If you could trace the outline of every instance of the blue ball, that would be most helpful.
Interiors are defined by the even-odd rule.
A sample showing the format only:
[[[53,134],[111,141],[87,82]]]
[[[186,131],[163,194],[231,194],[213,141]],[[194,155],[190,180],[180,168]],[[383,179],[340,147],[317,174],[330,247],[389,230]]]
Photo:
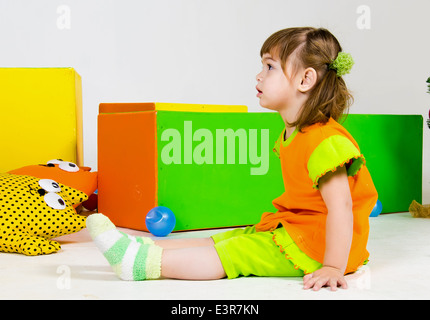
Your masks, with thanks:
[[[382,204],[379,199],[378,199],[370,215],[370,217],[377,217],[382,211]]]
[[[174,228],[176,223],[176,219],[174,213],[168,208],[163,206],[155,207],[149,211],[146,217],[146,226],[149,232],[158,237],[162,237],[166,236],[172,232]]]

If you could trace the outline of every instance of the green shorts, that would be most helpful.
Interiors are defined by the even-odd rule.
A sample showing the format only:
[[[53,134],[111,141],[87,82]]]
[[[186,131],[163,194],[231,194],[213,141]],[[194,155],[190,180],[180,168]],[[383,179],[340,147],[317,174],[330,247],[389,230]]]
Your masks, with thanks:
[[[215,247],[228,278],[235,278],[241,276],[248,276],[253,275],[257,276],[280,277],[301,277],[306,273],[310,273],[320,268],[322,265],[318,262],[310,258],[301,251],[287,233],[284,228],[279,228],[273,231],[257,232],[254,227],[246,227],[219,233],[212,236],[215,243]]]

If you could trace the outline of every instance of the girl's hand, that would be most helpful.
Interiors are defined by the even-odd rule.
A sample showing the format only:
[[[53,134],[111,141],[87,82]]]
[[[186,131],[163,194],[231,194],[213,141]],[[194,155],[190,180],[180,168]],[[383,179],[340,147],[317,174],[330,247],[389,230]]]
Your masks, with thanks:
[[[305,275],[303,279],[304,289],[313,288],[314,291],[318,291],[321,287],[325,286],[329,286],[332,291],[336,291],[339,284],[343,289],[347,289],[347,283],[342,272],[338,269],[334,267],[324,266],[323,267],[310,274]]]

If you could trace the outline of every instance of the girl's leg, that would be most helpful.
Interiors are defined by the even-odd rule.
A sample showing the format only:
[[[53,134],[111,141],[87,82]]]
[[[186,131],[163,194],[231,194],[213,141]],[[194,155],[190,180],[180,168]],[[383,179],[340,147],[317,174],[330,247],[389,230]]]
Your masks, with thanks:
[[[176,249],[180,248],[201,247],[214,246],[214,241],[210,238],[183,238],[181,239],[165,239],[157,240],[156,239],[155,244],[163,248],[164,249]]]
[[[211,280],[224,278],[226,275],[217,252],[213,246],[200,247],[180,248],[163,250],[161,269],[161,275],[166,278],[197,280]]]
[[[174,240],[168,242],[160,239],[161,244],[170,247],[177,247],[170,249],[164,249],[158,245],[145,239],[132,237],[118,231],[109,219],[105,216],[101,214],[92,214],[87,219],[86,224],[90,234],[99,249],[108,261],[117,275],[124,280],[133,280],[156,279],[162,276],[165,277],[183,279],[218,279],[226,276],[214,247],[209,243],[214,242],[210,239],[189,239],[190,241],[179,241],[176,245]],[[188,244],[199,245],[191,248],[177,248],[178,245]],[[209,244],[209,246],[202,246],[205,244]]]
[[[122,235],[127,236],[129,239],[137,241],[141,243],[148,244],[156,244],[164,249],[185,248],[191,247],[210,246],[214,246],[214,242],[211,237],[203,238],[192,238],[170,239],[160,239],[153,241],[150,237],[142,236],[132,236],[124,233],[120,231]]]

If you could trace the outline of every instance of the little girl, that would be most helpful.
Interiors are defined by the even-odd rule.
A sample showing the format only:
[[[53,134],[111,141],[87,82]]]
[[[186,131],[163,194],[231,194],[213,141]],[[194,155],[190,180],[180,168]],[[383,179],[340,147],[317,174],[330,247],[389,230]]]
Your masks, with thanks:
[[[343,274],[353,272],[367,261],[369,255],[366,249],[369,230],[368,218],[377,200],[377,194],[363,157],[355,140],[337,121],[348,108],[352,98],[342,78],[350,69],[353,63],[350,55],[343,53],[337,40],[328,30],[306,27],[284,29],[273,34],[265,41],[260,52],[263,68],[257,76],[257,95],[261,106],[279,112],[285,123],[285,128],[276,142],[274,150],[280,159],[285,189],[284,193],[272,202],[278,212],[263,214],[260,222],[255,226],[218,233],[209,238],[195,239],[166,239],[154,241],[146,237],[133,237],[118,231],[108,218],[101,214],[90,215],[87,219],[87,227],[93,239],[119,277],[125,280],[138,280],[164,278],[203,280],[238,277],[251,275],[276,277],[303,276],[304,289],[318,290],[323,286],[348,288]]]

